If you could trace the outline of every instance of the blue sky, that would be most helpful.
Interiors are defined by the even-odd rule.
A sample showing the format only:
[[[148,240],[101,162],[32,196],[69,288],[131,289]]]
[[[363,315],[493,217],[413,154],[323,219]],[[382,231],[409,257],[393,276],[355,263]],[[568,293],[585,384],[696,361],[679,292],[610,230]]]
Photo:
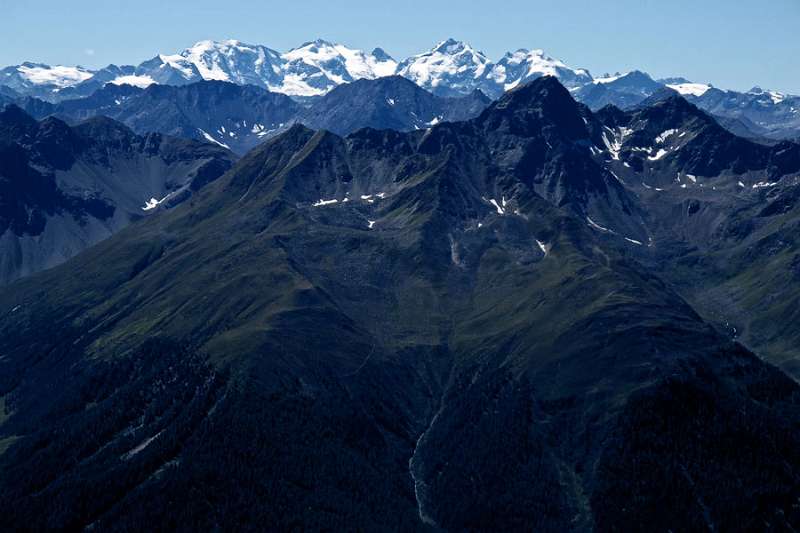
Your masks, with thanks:
[[[337,1],[301,0],[297,1],[149,0],[38,0],[27,2],[0,0],[0,65],[15,64],[26,60],[97,67],[111,63],[134,64],[160,53],[174,53],[199,40],[234,38],[283,50],[319,37],[367,50],[379,45],[396,58],[422,52],[448,36],[467,41],[496,60],[508,49],[539,48],[575,67],[586,67],[594,74],[640,68],[657,77],[681,75],[698,82],[710,82],[722,88],[745,90],[755,85],[800,94],[800,0],[725,1],[721,0],[637,0],[599,1],[539,0],[427,1],[407,0],[391,3],[378,0]]]

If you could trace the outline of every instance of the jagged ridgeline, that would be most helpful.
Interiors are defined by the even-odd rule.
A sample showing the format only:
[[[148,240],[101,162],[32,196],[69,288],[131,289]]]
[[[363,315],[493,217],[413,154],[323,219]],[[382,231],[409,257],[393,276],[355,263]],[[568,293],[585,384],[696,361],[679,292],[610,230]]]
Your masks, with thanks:
[[[663,91],[678,93],[721,120],[727,129],[746,137],[777,140],[800,138],[800,96],[754,87],[746,92],[726,90],[676,77],[655,80],[642,70],[593,76],[585,69],[572,67],[540,50],[518,49],[494,60],[468,43],[450,38],[438,43],[428,51],[397,61],[379,47],[369,52],[318,39],[281,53],[266,46],[233,40],[201,41],[175,54],[160,54],[137,65],[109,65],[99,70],[28,62],[0,69],[0,104],[34,98],[32,106],[40,110],[47,104],[87,97],[110,85],[144,88],[154,85],[182,86],[203,81],[222,81],[290,96],[304,106],[335,88],[360,80],[373,80],[394,75],[403,77],[440,97],[464,97],[478,91],[493,99],[499,98],[504,92],[542,76],[555,76],[569,89],[575,98],[596,110],[609,103],[621,108],[633,107]],[[243,127],[240,119],[237,125],[222,123],[200,126],[210,136],[235,150],[242,143]],[[248,120],[263,133],[271,130],[269,119],[254,113]],[[230,139],[230,130],[240,138]],[[174,121],[174,116],[160,122]]]
[[[11,105],[0,111],[0,285],[37,271],[57,265],[156,209],[176,205],[208,183],[216,179],[232,166],[234,157],[229,151],[206,143],[157,134],[137,135],[123,125],[105,117],[95,117],[72,127],[53,116],[38,122],[19,108]]]
[[[796,145],[769,147],[730,137],[684,101],[665,99],[645,111],[592,113],[551,76],[516,87],[470,121],[442,123],[409,132],[364,128],[346,137],[297,125],[260,145],[187,201],[127,227],[60,266],[23,279],[0,291],[0,528],[41,530],[400,530],[603,531],[790,530],[800,525],[800,389],[797,382],[741,345],[707,313],[690,305],[696,286],[685,287],[654,266],[670,259],[682,269],[721,273],[701,261],[687,265],[676,250],[690,242],[710,246],[691,216],[713,211],[719,227],[739,227],[724,217],[726,202],[754,202],[765,190],[788,191],[794,177]],[[766,224],[723,233],[740,244],[769,229]],[[794,203],[764,216],[793,217]],[[692,153],[700,145],[715,155],[704,163]],[[675,215],[666,223],[654,205]],[[768,179],[778,185],[752,187]]]

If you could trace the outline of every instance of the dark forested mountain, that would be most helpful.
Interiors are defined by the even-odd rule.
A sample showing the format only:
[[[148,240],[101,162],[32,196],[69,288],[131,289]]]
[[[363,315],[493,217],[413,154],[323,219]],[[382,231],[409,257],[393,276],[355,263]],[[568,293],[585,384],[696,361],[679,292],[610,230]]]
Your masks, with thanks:
[[[89,97],[64,101],[55,105],[37,101],[28,101],[23,104],[26,109],[40,117],[52,115],[71,121],[78,121],[95,116],[106,116],[122,122],[139,134],[154,132],[211,142],[242,154],[288,123],[300,112],[300,106],[287,96],[266,91],[257,87],[216,81],[204,81],[184,86],[152,85],[145,89],[124,85],[107,84]]]
[[[0,108],[4,107],[4,106],[15,102],[21,96],[15,91],[8,87],[0,85]]]
[[[725,91],[703,84],[692,83],[682,78],[655,81],[647,74],[637,70],[628,73],[596,79],[573,90],[572,95],[595,111],[609,104],[625,109],[652,104],[652,98],[665,93],[665,89],[671,93],[677,93],[713,116],[728,129],[738,135],[755,138],[782,139],[800,139],[800,97],[782,94],[775,91],[766,91],[756,87],[747,92]]]
[[[694,255],[718,229],[724,203],[751,202],[766,190],[796,188],[797,145],[767,147],[734,137],[695,107],[676,97],[630,113],[609,106],[595,116],[552,77],[514,88],[472,120],[405,132],[366,128],[344,137],[298,125],[253,149],[226,174],[180,205],[140,221],[58,267],[24,279],[0,291],[0,528],[15,529],[338,530],[665,531],[795,529],[800,525],[800,385],[735,341],[733,332],[691,304],[704,296],[658,261],[669,257],[675,270],[706,270],[725,280],[724,261],[732,256],[769,262],[778,281],[791,254],[782,249],[775,222],[726,226],[740,247],[708,261]],[[764,218],[793,213],[793,195],[774,195]],[[776,331],[789,346],[794,330]]]
[[[478,115],[491,101],[478,91],[469,96],[453,98],[437,97],[402,77],[386,77],[375,80],[360,80],[337,88],[304,107],[285,95],[269,92],[258,87],[217,81],[204,81],[177,87],[156,84],[144,89],[131,86],[110,84],[88,97],[53,104],[33,98],[22,99],[18,103],[34,116],[42,118],[52,115],[73,122],[96,116],[107,116],[124,123],[138,133],[155,132],[213,142],[241,155],[271,136],[287,129],[297,121],[318,129],[327,129],[344,135],[364,127],[383,129],[410,130],[428,127],[441,121],[464,120]]]
[[[582,86],[573,92],[573,96],[593,109],[599,109],[607,105],[614,105],[621,108],[626,108],[638,105],[645,99],[664,88],[662,84],[655,81],[647,74],[639,71],[633,71],[626,74],[597,79],[590,83]]]
[[[450,98],[435,96],[405,78],[398,76],[391,76],[372,80],[359,80],[349,84],[341,85],[316,101],[299,115],[298,121],[313,129],[325,129],[341,135],[346,135],[364,127],[404,131],[427,128],[443,121],[460,121],[475,117],[490,104],[491,100],[478,90],[467,96]]]
[[[611,108],[603,109],[597,116],[606,124],[609,143],[613,148],[611,168],[632,189],[636,189],[647,217],[653,245],[639,257],[664,278],[675,284],[704,316],[792,374],[796,379],[800,378],[800,360],[792,348],[800,339],[793,323],[800,304],[800,292],[797,287],[800,244],[797,239],[800,222],[800,144],[785,141],[767,146],[734,136],[697,108],[679,97],[673,97],[646,108],[627,113]]]
[[[95,118],[72,127],[53,117],[38,122],[13,104],[0,112],[0,284],[60,263],[146,214],[160,205],[175,205],[231,167],[233,158],[229,151],[203,143],[157,135],[137,136],[123,125],[106,118]]]
[[[708,112],[717,116],[745,122],[754,135],[777,139],[789,138],[800,139],[800,97],[780,94],[774,91],[764,91],[757,86],[746,93],[728,91],[712,88],[698,96],[688,96],[689,100]]]

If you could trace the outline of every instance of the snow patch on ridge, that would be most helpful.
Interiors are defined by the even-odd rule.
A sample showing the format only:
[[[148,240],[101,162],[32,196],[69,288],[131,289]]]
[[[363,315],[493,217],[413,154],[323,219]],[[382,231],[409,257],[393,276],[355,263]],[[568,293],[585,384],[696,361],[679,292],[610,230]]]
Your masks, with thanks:
[[[676,91],[682,95],[689,95],[699,97],[712,88],[711,85],[698,83],[682,83],[678,84],[667,84],[666,86]]]
[[[319,207],[323,206],[332,205],[338,203],[338,199],[331,199],[327,200],[323,199],[319,199],[318,201],[313,204],[312,203],[313,207]]]
[[[221,142],[217,140],[212,136],[204,130],[200,129],[199,131],[203,136],[208,141],[218,145],[227,149],[230,149],[230,147],[224,143]]]
[[[75,85],[92,77],[94,73],[81,67],[74,67],[58,65],[53,66],[24,64],[17,67],[17,70],[23,78],[35,85],[54,85],[59,88],[69,87]]]
[[[141,88],[145,88],[156,83],[156,81],[151,77],[147,75],[127,75],[125,76],[119,76],[108,83],[115,85],[128,85]]]

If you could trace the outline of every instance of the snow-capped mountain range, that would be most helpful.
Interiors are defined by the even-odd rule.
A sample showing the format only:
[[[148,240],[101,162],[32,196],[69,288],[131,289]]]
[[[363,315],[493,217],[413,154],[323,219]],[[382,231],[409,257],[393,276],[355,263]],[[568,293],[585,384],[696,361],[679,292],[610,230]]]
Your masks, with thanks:
[[[321,96],[338,86],[361,79],[375,79],[398,74],[438,96],[466,96],[478,90],[493,99],[519,85],[545,75],[556,76],[575,98],[596,110],[609,103],[624,108],[635,106],[663,90],[676,91],[703,109],[729,121],[727,125],[740,134],[749,136],[796,137],[800,132],[800,97],[756,88],[748,92],[724,91],[703,83],[696,83],[683,78],[653,79],[641,70],[594,77],[585,69],[571,67],[539,50],[521,49],[504,54],[497,62],[467,43],[451,39],[444,40],[426,52],[397,61],[380,48],[368,52],[318,39],[283,53],[262,45],[247,44],[237,40],[201,41],[177,54],[160,54],[138,65],[113,65],[94,71],[82,67],[54,66],[28,62],[0,69],[0,87],[13,93],[4,97],[13,100],[14,96],[31,96],[54,102],[89,96],[109,83],[143,88],[155,84],[180,86],[205,80],[227,81],[241,85],[252,85],[301,100]]]
[[[144,87],[154,84],[181,85],[203,80],[218,80],[260,86],[271,91],[299,97],[323,95],[340,84],[400,74],[439,96],[470,94],[477,88],[493,98],[520,84],[545,75],[555,76],[573,92],[591,85],[606,85],[630,78],[631,73],[594,77],[585,69],[571,67],[539,50],[518,49],[494,61],[467,43],[450,38],[439,43],[430,50],[398,62],[380,48],[367,52],[320,39],[309,42],[283,53],[262,45],[247,44],[237,40],[201,41],[176,54],[160,54],[135,66],[110,65],[95,71],[79,66],[48,65],[28,62],[0,69],[0,83],[22,94],[36,93],[39,98],[49,93],[50,101],[80,95],[79,87],[86,86],[95,89],[107,83],[122,84]],[[684,95],[700,97],[713,86],[680,78],[669,78],[658,82]],[[787,95],[756,88],[755,92],[767,94],[776,105]]]
[[[593,81],[586,69],[574,69],[538,50],[522,49],[508,53],[496,62],[466,43],[450,39],[440,42],[429,51],[398,62],[380,48],[367,52],[319,39],[282,53],[262,45],[250,45],[237,40],[202,41],[176,54],[160,54],[136,66],[109,66],[94,72],[80,67],[67,67],[25,63],[0,70],[0,83],[18,91],[53,100],[84,95],[86,88],[97,89],[106,83],[125,84],[143,87],[153,84],[181,85],[202,80],[219,80],[260,86],[269,90],[297,97],[319,96],[339,85],[359,79],[372,79],[398,74],[441,96],[472,93],[476,88],[494,98],[512,87],[543,75],[555,75],[570,89]]]

